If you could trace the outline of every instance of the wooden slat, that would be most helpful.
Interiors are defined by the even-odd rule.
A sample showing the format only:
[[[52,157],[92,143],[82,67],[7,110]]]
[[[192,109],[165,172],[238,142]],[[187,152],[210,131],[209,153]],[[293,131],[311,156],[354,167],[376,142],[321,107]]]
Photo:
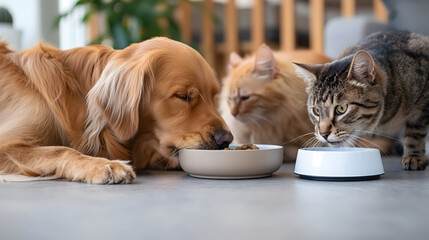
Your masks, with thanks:
[[[179,21],[181,32],[181,40],[188,45],[191,44],[192,38],[192,12],[191,3],[187,1],[180,1],[178,6],[179,16]]]
[[[323,49],[324,43],[323,39],[324,21],[324,0],[310,0],[310,48],[315,51],[321,53],[323,53]]]
[[[281,22],[280,23],[280,46],[282,50],[286,51],[290,51],[295,49],[296,42],[295,23],[295,11],[294,1],[296,0],[282,0],[281,4],[280,15]]]
[[[385,6],[382,1],[383,0],[373,0],[373,4],[374,14],[375,18],[382,22],[387,22],[388,20],[388,12]]]
[[[356,4],[355,0],[341,0],[341,15],[344,17],[351,17],[355,15],[356,11]]]
[[[254,3],[252,8],[251,31],[252,40],[253,46],[253,50],[257,50],[259,46],[265,42],[265,29],[264,8],[264,0],[254,0]]]
[[[99,14],[97,13],[93,13],[89,20],[89,26],[88,24],[89,30],[89,38],[91,44],[93,42],[99,37],[100,33],[99,28],[100,30],[99,19]]]
[[[203,4],[202,25],[202,30],[201,28],[202,36],[202,53],[205,58],[210,65],[213,66],[215,65],[215,53],[214,30],[213,15],[214,13],[213,8],[214,10],[214,5],[212,0],[204,0]]]
[[[234,0],[228,0],[228,1],[225,6],[225,12],[226,12],[225,16],[224,27],[225,35],[226,51],[225,55],[227,59],[229,58],[229,54],[234,51],[234,52],[238,52],[239,48],[239,43],[238,22],[238,14],[236,5]]]

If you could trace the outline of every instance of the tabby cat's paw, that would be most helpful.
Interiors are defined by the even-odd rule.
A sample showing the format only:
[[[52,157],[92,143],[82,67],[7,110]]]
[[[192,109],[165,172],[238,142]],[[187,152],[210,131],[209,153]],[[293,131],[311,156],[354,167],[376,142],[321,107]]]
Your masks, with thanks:
[[[424,170],[428,164],[428,157],[426,156],[422,157],[424,158],[414,157],[404,157],[402,160],[402,166],[404,170]]]

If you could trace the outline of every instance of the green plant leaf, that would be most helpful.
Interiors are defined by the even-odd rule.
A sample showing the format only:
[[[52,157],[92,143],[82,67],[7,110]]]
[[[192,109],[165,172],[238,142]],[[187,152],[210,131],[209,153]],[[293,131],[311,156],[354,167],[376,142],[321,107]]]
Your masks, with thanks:
[[[114,48],[121,49],[126,47],[133,42],[139,42],[156,36],[160,36],[164,35],[176,40],[180,40],[181,36],[180,34],[181,30],[175,16],[176,9],[179,2],[187,2],[199,8],[204,13],[200,3],[192,2],[188,0],[130,0],[126,1],[120,0],[78,0],[70,10],[65,13],[59,15],[54,21],[57,28],[61,19],[72,13],[77,8],[84,8],[85,12],[81,22],[87,23],[92,15],[97,12],[104,16],[107,30],[96,38],[92,43],[100,43],[105,39],[112,39]],[[160,25],[160,20],[166,21],[166,25]]]
[[[113,41],[113,47],[116,49],[122,49],[130,45],[130,42],[125,29],[123,25],[119,22],[114,22],[111,29],[111,33]]]

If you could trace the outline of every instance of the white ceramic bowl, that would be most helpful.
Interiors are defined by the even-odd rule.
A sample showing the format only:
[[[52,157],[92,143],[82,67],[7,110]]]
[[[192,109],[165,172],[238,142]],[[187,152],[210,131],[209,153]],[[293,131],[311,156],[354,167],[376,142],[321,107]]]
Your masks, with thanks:
[[[278,170],[282,164],[283,160],[283,146],[271,145],[255,144],[261,149],[251,150],[211,150],[183,149],[179,151],[179,161],[183,170],[193,177],[217,179],[235,179],[256,178],[269,176],[274,172]],[[238,144],[239,145],[229,145],[234,148],[242,145]]]
[[[298,175],[303,178],[321,180],[360,180],[377,179],[385,172],[382,163],[380,153],[378,149],[370,148],[339,148],[323,147],[321,148],[309,148],[299,149],[294,172]]]

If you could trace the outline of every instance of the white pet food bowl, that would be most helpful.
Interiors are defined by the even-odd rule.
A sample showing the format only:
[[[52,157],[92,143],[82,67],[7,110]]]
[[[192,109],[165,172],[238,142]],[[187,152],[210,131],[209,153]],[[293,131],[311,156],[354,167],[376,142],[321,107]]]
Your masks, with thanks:
[[[302,178],[317,180],[332,180],[336,181],[359,180],[364,180],[377,179],[385,172],[382,163],[380,153],[378,149],[370,148],[339,148],[323,147],[321,148],[309,148],[299,149],[294,172]]]
[[[257,178],[271,176],[273,172],[277,171],[283,163],[283,147],[276,145],[269,145],[255,144],[261,149],[251,150],[211,150],[183,149],[179,151],[179,161],[183,170],[191,176],[199,178],[220,179],[236,179]],[[235,148],[242,145],[230,145],[230,148]]]

